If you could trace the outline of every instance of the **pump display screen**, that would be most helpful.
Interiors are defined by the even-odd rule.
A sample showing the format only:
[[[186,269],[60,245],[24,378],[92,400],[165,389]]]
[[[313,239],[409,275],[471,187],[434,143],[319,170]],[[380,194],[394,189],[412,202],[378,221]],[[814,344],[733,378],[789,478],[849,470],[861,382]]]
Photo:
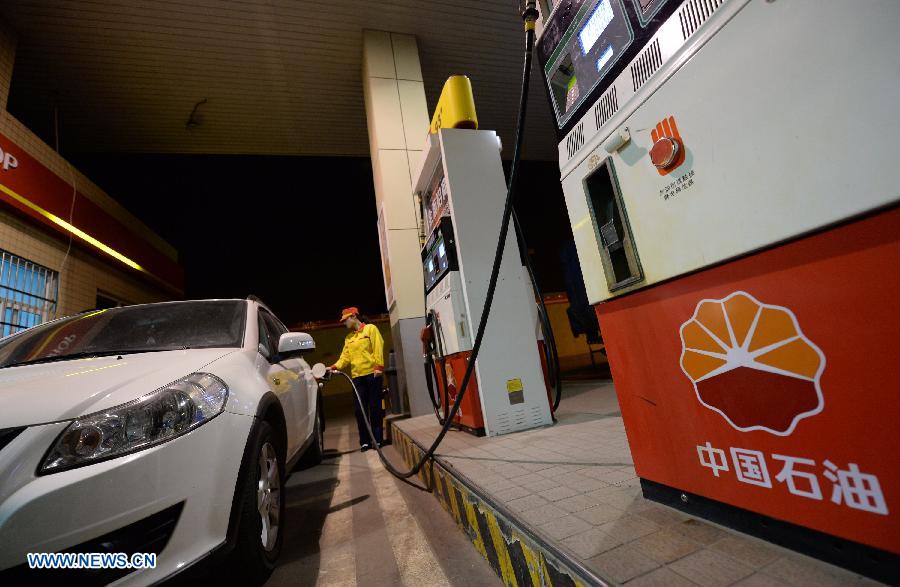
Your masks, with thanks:
[[[423,272],[426,292],[431,291],[450,271],[458,271],[458,265],[456,257],[451,217],[445,216],[440,218],[435,228],[422,251]]]
[[[612,46],[608,46],[607,48],[601,55],[597,62],[597,68],[598,72],[600,71],[609,63],[613,56],[613,50]]]
[[[442,238],[438,244],[438,257],[439,269],[442,271],[448,269],[448,261],[446,253],[446,248]]]
[[[579,39],[581,44],[582,54],[586,55],[593,47],[613,19],[613,12],[609,0],[602,0],[597,6],[579,33]]]
[[[540,42],[538,54],[543,66],[560,129],[581,106],[632,44],[634,37],[630,16],[626,11],[624,0],[566,0],[551,16]]]
[[[543,31],[536,47],[536,55],[543,73],[549,100],[556,119],[558,137],[562,140],[578,123],[653,38],[663,24],[672,18],[681,3],[675,0],[561,0],[554,3],[552,12],[546,18]],[[725,0],[710,0],[710,4],[719,5]]]

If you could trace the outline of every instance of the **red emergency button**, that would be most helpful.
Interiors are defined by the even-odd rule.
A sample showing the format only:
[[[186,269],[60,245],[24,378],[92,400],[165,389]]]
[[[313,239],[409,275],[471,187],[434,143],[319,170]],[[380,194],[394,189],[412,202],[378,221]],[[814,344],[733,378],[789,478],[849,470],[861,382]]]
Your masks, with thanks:
[[[671,166],[678,156],[680,149],[679,142],[671,137],[663,136],[657,140],[649,152],[652,163],[659,169],[665,169]]]

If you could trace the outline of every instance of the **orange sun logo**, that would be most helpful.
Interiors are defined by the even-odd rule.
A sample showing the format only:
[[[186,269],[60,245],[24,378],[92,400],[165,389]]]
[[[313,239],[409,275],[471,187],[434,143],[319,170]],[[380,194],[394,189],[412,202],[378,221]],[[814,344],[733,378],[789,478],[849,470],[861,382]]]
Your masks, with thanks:
[[[789,436],[801,419],[815,415],[824,410],[824,400],[820,385],[820,379],[826,363],[825,356],[819,348],[803,334],[792,311],[783,307],[763,304],[745,292],[738,291],[720,300],[703,300],[699,302],[692,317],[680,327],[682,345],[681,368],[692,383],[700,403],[723,416],[738,431],[763,430],[779,436]]]

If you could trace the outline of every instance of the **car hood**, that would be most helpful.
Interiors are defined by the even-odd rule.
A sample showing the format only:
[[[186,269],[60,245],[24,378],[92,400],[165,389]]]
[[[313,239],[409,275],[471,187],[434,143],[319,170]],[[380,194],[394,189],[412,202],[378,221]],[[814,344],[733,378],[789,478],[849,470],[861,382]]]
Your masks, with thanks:
[[[234,348],[216,348],[167,351],[69,360],[0,369],[0,428],[34,425],[71,419],[131,401],[201,369],[212,362],[236,351]]]

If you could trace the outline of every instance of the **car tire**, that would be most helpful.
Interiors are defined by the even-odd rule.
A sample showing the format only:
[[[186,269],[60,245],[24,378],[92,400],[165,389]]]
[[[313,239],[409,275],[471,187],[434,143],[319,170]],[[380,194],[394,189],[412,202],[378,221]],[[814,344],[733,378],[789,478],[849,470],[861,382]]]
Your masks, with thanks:
[[[317,399],[315,421],[311,444],[306,450],[299,463],[300,468],[309,468],[318,465],[323,461],[324,455],[324,419],[321,398],[321,394]]]
[[[282,547],[285,498],[283,491],[285,475],[283,450],[280,446],[273,426],[268,421],[260,421],[254,428],[248,440],[250,461],[243,478],[237,487],[241,493],[239,504],[240,509],[235,547],[229,557],[228,576],[239,585],[262,585],[272,574]]]

